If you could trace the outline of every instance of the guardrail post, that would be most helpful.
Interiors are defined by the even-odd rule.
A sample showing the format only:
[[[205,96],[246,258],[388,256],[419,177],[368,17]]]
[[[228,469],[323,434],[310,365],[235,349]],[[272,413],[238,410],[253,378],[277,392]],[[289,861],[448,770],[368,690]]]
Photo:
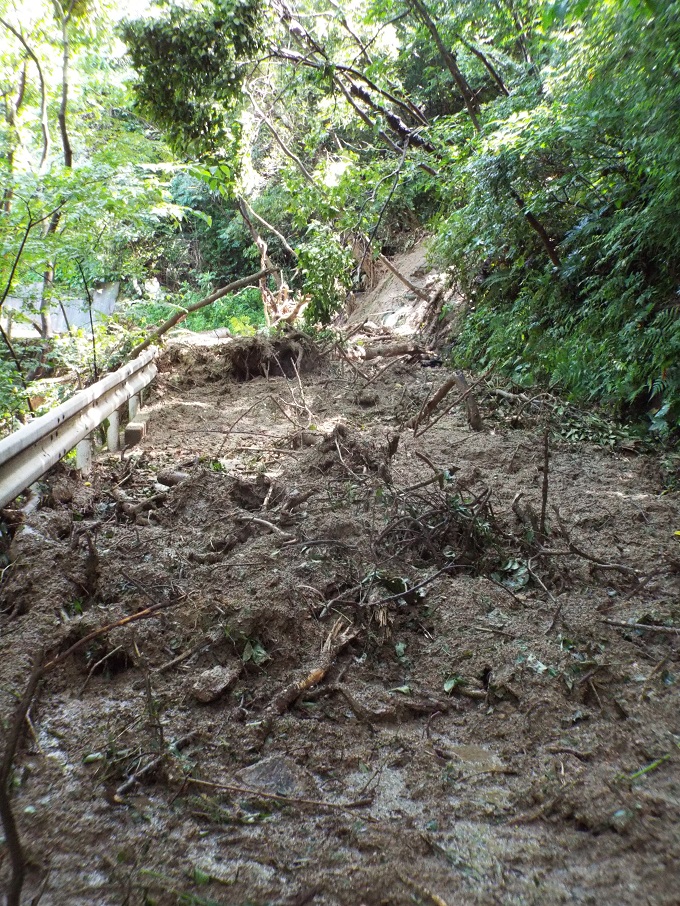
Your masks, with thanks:
[[[87,474],[91,471],[92,463],[92,448],[91,435],[89,435],[76,445],[76,467],[80,470],[83,475]]]
[[[140,406],[140,398],[139,394],[135,394],[130,397],[128,403],[128,407],[129,421],[133,421],[139,410]]]
[[[120,444],[119,431],[120,433],[120,415],[118,410],[116,410],[109,415],[107,432],[106,433],[108,451],[115,452],[119,450]]]

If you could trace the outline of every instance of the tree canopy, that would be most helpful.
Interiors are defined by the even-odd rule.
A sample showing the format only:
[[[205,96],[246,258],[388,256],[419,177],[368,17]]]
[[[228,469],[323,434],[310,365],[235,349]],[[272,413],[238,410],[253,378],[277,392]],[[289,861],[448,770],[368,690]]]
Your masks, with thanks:
[[[361,0],[345,5],[332,0],[203,0],[191,3],[162,0],[135,18],[112,3],[30,4],[30,16],[3,2],[0,23],[6,39],[0,63],[4,115],[0,139],[2,287],[44,279],[47,295],[81,280],[118,279],[127,287],[154,278],[178,303],[267,265],[278,275],[261,288],[266,300],[289,292],[308,299],[307,323],[328,323],[350,287],[361,288],[362,262],[397,251],[415,230],[430,230],[432,258],[445,268],[466,299],[466,316],[456,328],[455,362],[472,367],[494,365],[519,385],[548,384],[576,400],[595,400],[644,414],[655,431],[670,431],[680,418],[680,325],[678,295],[680,161],[678,137],[680,3],[638,0]],[[242,314],[258,323],[252,294]]]

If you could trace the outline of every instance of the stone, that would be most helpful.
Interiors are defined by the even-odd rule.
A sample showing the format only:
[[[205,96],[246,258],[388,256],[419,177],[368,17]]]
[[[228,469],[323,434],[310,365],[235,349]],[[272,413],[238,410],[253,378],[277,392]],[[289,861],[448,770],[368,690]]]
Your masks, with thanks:
[[[127,423],[125,430],[125,447],[133,446],[141,442],[146,435],[147,427],[146,422],[136,421]]]
[[[223,695],[236,680],[240,674],[242,665],[240,663],[227,666],[218,666],[205,670],[193,679],[190,692],[196,700],[202,703],[210,703],[215,701]]]
[[[281,755],[272,755],[257,762],[253,765],[240,771],[238,777],[246,786],[259,789],[271,793],[288,796],[303,796],[318,795],[318,787],[312,775],[289,757]]]

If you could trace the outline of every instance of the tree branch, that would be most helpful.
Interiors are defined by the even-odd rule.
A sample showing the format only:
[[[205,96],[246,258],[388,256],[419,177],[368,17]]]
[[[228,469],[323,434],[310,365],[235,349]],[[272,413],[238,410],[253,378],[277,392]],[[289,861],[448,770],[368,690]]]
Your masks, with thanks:
[[[0,766],[0,819],[4,829],[12,872],[7,893],[6,906],[20,906],[20,899],[26,871],[26,863],[10,800],[9,785],[13,760],[24,729],[26,718],[38,685],[43,675],[43,665],[44,651],[39,651],[35,658],[28,682],[13,718],[7,738]]]
[[[258,214],[244,197],[240,197],[239,200],[247,209],[251,216],[255,218],[260,224],[275,235],[282,244],[285,250],[293,260],[297,260],[297,255],[285,238],[277,229]]]
[[[41,104],[41,127],[43,135],[43,147],[39,170],[41,171],[45,166],[51,142],[49,131],[49,126],[47,110],[47,90],[42,68],[37,56],[28,44],[22,33],[20,32],[4,19],[0,18],[0,24],[14,35],[20,42],[35,65],[38,72],[40,86]]]
[[[315,183],[313,176],[307,169],[301,160],[284,142],[280,137],[276,129],[271,123],[264,112],[260,109],[257,103],[252,96],[246,91],[253,107],[263,123],[268,129],[274,139],[286,156],[293,161],[310,184],[314,185]]]
[[[430,32],[440,54],[463,98],[475,131],[480,132],[481,128],[477,114],[479,110],[479,106],[470,86],[457,64],[456,57],[445,45],[437,27],[424,3],[420,0],[405,0],[415,14]]]

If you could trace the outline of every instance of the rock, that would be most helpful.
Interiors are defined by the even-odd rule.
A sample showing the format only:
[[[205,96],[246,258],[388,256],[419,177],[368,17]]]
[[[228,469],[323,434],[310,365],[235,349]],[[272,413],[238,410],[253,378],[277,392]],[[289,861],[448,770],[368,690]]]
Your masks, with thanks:
[[[68,503],[72,501],[74,496],[74,489],[70,481],[64,477],[56,481],[52,488],[52,497],[55,502],[62,503]]]
[[[360,393],[357,399],[359,405],[366,408],[375,406],[380,402],[380,398],[378,393],[365,391]]]
[[[238,663],[226,667],[218,666],[205,670],[193,679],[190,691],[194,698],[201,703],[209,703],[215,701],[224,694],[240,675],[242,665]]]
[[[136,420],[128,423],[125,429],[125,446],[133,446],[141,442],[146,435],[147,429],[147,422],[137,418]]]
[[[281,755],[272,755],[239,772],[238,776],[243,783],[249,787],[261,789],[268,792],[289,796],[299,796],[318,795],[318,788],[312,775],[289,758]]]

